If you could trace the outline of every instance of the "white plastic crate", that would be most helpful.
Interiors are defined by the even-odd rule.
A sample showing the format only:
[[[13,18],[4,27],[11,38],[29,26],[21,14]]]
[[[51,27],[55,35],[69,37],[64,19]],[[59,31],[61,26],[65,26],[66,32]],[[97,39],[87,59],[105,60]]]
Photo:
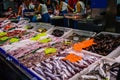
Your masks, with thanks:
[[[86,68],[78,74],[77,75],[75,79],[73,80],[80,80],[80,76],[83,75],[87,74],[88,73],[94,69],[99,63],[100,65],[102,60],[103,62],[103,60],[111,65],[111,64],[115,63],[119,63],[119,62],[109,58],[103,57],[105,58],[102,58],[89,66],[89,67]]]
[[[114,58],[115,58],[120,55],[120,44],[117,48],[107,55],[107,57]],[[106,32],[101,32],[97,35],[104,34],[104,35],[109,34],[115,36],[115,37],[120,36],[120,34],[116,33]]]
[[[113,58],[115,58],[120,55],[120,44],[116,49],[110,52],[106,57]],[[116,33],[106,32],[101,32],[96,35],[104,34],[102,35],[108,35],[106,34],[110,35],[108,34],[115,36],[115,37],[120,36],[120,34]],[[95,54],[97,54],[96,52]],[[93,53],[94,53],[94,52],[93,51]]]
[[[70,28],[68,28],[56,26],[56,27],[53,28],[47,32],[47,33],[51,35],[54,30],[57,29],[65,32],[64,33],[61,37],[64,38],[65,35],[71,33],[72,29]]]
[[[89,38],[95,36],[96,34],[96,32],[86,31],[82,30],[72,29],[70,33],[65,35],[64,38],[68,38],[69,37],[74,33],[79,34],[77,35],[85,36]]]
[[[90,52],[82,51],[80,53],[88,54],[98,57],[102,58],[102,56],[100,55],[94,54]],[[32,72],[42,79],[43,80],[47,80],[44,78],[33,70],[31,69],[33,68],[30,68],[31,72]],[[79,78],[79,73],[76,74],[69,79],[70,80],[77,80],[78,76]],[[72,49],[70,49],[69,52],[72,52],[70,50]],[[77,52],[76,54],[78,54]],[[99,59],[98,58],[98,60],[99,60]],[[96,62],[96,61],[95,60],[95,62]],[[39,64],[38,65],[39,67]],[[83,70],[84,70],[84,69],[83,68]]]
[[[26,25],[34,27],[31,29],[28,30],[31,30],[36,31],[40,28],[44,28],[48,31],[52,29],[54,26],[48,23],[29,23],[25,25],[28,26]],[[25,28],[25,27],[24,26],[24,28]]]

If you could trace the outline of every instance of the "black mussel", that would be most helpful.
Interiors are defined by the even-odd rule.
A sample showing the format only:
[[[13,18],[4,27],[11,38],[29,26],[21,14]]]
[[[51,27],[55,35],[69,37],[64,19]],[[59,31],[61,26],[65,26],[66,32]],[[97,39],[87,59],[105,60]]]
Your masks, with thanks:
[[[84,50],[86,50],[91,51],[95,53],[99,53],[98,54],[106,56],[107,55],[114,50],[119,46],[120,46],[120,37],[118,36],[114,36],[110,34],[102,34],[98,35],[94,37],[93,36],[94,41],[96,44],[89,47]]]
[[[53,29],[52,35],[53,35],[57,37],[61,37],[64,33],[65,32],[57,29],[55,29],[54,31]]]

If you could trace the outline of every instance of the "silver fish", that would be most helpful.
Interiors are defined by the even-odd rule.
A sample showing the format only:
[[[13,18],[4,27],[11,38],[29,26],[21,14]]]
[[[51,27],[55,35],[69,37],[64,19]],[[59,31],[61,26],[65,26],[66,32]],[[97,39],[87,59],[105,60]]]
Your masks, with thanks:
[[[66,67],[67,65],[67,68],[71,74],[75,74],[75,71],[67,64],[63,61],[61,60],[60,62],[64,64]]]
[[[62,80],[60,78],[50,73],[45,71],[44,74],[45,72],[46,76],[48,76],[53,80]]]
[[[33,70],[42,76],[45,77],[45,73],[44,75],[43,70],[37,67],[36,67],[34,68],[33,69]]]

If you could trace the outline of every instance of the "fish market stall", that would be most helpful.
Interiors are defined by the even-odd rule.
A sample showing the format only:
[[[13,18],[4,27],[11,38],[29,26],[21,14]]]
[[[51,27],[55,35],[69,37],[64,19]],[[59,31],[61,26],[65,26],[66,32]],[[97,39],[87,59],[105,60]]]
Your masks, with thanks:
[[[0,22],[0,54],[4,55],[4,57],[9,61],[7,62],[12,62],[12,64],[17,66],[18,70],[21,70],[27,72],[24,74],[30,75],[30,79],[34,80],[42,80],[40,79],[47,80],[80,80],[90,78],[96,78],[94,75],[97,75],[98,77],[102,76],[102,78],[103,78],[107,77],[109,80],[110,76],[108,75],[115,74],[113,66],[114,66],[114,64],[113,59],[120,55],[120,34],[115,33],[103,32],[96,34],[95,32],[80,30],[78,30],[70,28],[60,27],[58,26],[54,27],[53,25],[46,23],[38,23],[40,22],[32,23],[24,19],[16,23],[12,22],[9,20],[7,20]],[[98,74],[88,75],[91,71],[94,68],[90,69],[92,65],[95,69],[94,72],[100,68],[101,71],[98,71]],[[109,72],[110,71],[110,73],[105,71],[100,67],[98,66],[105,66],[106,69],[107,67]],[[87,70],[88,70],[86,74],[85,72],[82,77],[81,73],[82,73]],[[105,62],[107,62],[107,64],[103,62],[103,58],[105,58]],[[115,66],[119,64],[120,63],[115,63]],[[116,74],[112,76],[116,78]],[[103,74],[100,73],[102,70]],[[112,60],[109,60],[110,57]],[[112,70],[113,69],[113,73],[111,70]],[[105,64],[107,65],[102,65]]]

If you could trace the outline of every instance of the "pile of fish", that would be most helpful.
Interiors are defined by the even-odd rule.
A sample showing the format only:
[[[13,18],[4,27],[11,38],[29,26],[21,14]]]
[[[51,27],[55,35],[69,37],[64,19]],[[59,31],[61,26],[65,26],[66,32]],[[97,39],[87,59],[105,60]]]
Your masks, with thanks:
[[[16,49],[11,50],[7,51],[8,53],[16,58],[18,58],[24,55],[25,54],[32,52],[32,51],[37,49],[40,48],[41,48],[41,47],[40,43],[36,42],[36,43],[29,44],[25,46],[19,47]]]
[[[117,80],[118,70],[119,72],[120,67],[120,63],[114,62],[110,63],[112,62],[107,62],[106,60],[102,59],[103,60],[99,61],[99,63],[93,67],[91,67],[92,69],[93,70],[89,69],[91,71],[87,71],[86,74],[82,74],[79,79],[80,80]]]
[[[89,54],[83,53],[79,53],[82,54],[83,58],[83,59],[76,62],[72,62],[68,60],[64,60],[63,58],[64,58],[69,54],[67,53],[62,53],[64,54],[59,54],[50,58],[45,60],[38,64],[34,67],[31,69],[34,71],[45,79],[48,80],[67,80],[71,78],[76,74],[83,70],[85,68],[86,68],[91,64],[98,60],[100,57],[94,56]]]
[[[36,33],[38,32],[31,31],[27,31],[27,32],[19,38],[22,40],[29,39],[38,34]]]
[[[57,43],[43,47],[39,49],[32,51],[32,53],[22,56],[24,57],[18,58],[19,61],[27,67],[29,67],[29,68],[40,62],[49,58],[59,53],[60,53],[66,49],[70,48],[70,44],[64,44],[64,42],[61,42]],[[54,53],[46,54],[45,55],[44,49],[49,47],[50,48],[54,48],[58,50]]]
[[[3,32],[3,33],[6,33],[6,35],[3,36],[2,37],[0,36],[0,38],[5,40],[3,40],[2,41],[0,40],[0,46],[8,45],[8,44],[12,44],[12,43],[16,42],[15,39],[17,39],[18,41],[25,40],[25,39],[28,39],[34,36],[38,33],[33,31],[29,31],[29,32],[24,30],[14,30],[9,32]],[[11,39],[13,42],[11,42]],[[1,34],[2,32],[0,32]],[[7,38],[5,39],[5,38]]]
[[[103,35],[105,34],[101,34],[99,35],[94,37],[94,42],[97,43],[85,49],[86,50],[99,54],[105,56],[107,55],[118,47],[120,46],[120,36],[114,36],[109,34]]]
[[[14,31],[9,31],[7,34],[8,37],[18,37],[23,35],[26,31],[27,30],[12,30]]]

